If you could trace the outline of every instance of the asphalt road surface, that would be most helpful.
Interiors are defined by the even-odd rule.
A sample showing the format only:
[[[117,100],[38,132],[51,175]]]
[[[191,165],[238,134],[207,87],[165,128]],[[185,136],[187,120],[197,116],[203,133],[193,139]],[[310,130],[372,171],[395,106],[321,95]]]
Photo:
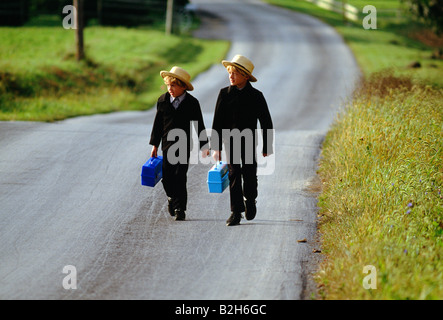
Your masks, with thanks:
[[[259,81],[252,85],[264,92],[276,129],[275,154],[262,164],[259,179],[258,213],[254,221],[243,220],[239,226],[227,227],[225,222],[230,213],[228,190],[221,194],[209,194],[205,179],[212,164],[197,163],[190,166],[188,176],[189,201],[186,221],[176,222],[168,215],[166,197],[160,183],[154,189],[140,185],[140,170],[151,149],[148,144],[154,112],[127,112],[76,118],[56,123],[2,122],[0,128],[0,299],[296,299],[310,299],[309,274],[318,253],[311,252],[320,245],[316,240],[316,193],[312,191],[322,141],[336,113],[352,90],[359,72],[352,55],[341,39],[331,28],[308,16],[273,7],[254,0],[193,1],[204,15],[203,28],[198,34],[203,37],[218,37],[232,40],[232,46],[226,58],[230,59],[238,53],[249,57],[255,64],[254,74]],[[192,80],[195,90],[192,94],[199,99],[203,109],[206,127],[210,128],[216,98],[220,88],[229,84],[226,70],[219,64]]]

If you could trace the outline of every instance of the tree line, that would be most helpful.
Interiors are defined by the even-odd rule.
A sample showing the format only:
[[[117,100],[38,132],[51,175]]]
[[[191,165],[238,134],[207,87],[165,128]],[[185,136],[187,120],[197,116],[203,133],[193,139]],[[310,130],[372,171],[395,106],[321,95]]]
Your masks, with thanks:
[[[443,0],[401,0],[407,4],[409,9],[412,14],[424,23],[430,27],[438,34],[443,34]]]
[[[139,25],[151,25],[164,22],[167,4],[168,0],[88,0],[83,2],[83,21],[86,26],[91,21],[97,24],[102,25],[136,26]],[[63,19],[63,8],[67,5],[73,5],[73,0],[2,0],[0,3],[0,25],[15,26],[20,26],[25,24],[32,18],[41,15],[56,15]],[[178,11],[190,2],[189,0],[174,0],[174,5]]]

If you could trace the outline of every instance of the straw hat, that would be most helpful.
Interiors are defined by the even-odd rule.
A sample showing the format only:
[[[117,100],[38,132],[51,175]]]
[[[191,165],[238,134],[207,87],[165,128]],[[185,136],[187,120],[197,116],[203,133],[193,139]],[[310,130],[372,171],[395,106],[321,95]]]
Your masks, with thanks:
[[[186,84],[187,90],[191,91],[194,89],[191,83],[190,82],[190,78],[191,78],[188,72],[181,68],[176,66],[174,66],[170,71],[166,71],[164,70],[160,72],[161,77],[164,78],[167,76],[171,76],[176,78],[182,81]]]
[[[252,74],[254,67],[253,63],[247,58],[244,56],[240,55],[236,55],[231,61],[223,60],[222,63],[223,64],[225,68],[230,65],[234,66],[242,70],[248,74],[249,76],[249,80],[252,82],[256,82],[257,80]]]

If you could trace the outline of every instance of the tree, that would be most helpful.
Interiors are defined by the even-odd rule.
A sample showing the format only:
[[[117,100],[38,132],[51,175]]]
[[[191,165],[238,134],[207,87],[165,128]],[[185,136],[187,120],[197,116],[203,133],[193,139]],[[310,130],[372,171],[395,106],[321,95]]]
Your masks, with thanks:
[[[83,0],[74,0],[73,3],[77,13],[75,18],[76,20],[76,49],[77,47],[76,54],[76,59],[79,61],[84,59],[85,57],[84,50],[83,27]]]
[[[407,3],[412,14],[418,18],[433,29],[437,34],[441,34],[443,31],[443,0],[402,0]]]

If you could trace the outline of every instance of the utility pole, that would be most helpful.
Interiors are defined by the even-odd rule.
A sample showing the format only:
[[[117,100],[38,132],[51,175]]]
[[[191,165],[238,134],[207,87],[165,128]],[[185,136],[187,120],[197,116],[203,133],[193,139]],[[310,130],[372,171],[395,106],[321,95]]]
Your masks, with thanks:
[[[166,21],[166,35],[170,35],[172,32],[173,18],[173,14],[174,0],[167,0],[167,4]]]
[[[73,0],[73,4],[76,9],[75,23],[77,27],[76,30],[76,60],[79,61],[84,59],[85,58],[84,49],[83,28],[83,0]]]

